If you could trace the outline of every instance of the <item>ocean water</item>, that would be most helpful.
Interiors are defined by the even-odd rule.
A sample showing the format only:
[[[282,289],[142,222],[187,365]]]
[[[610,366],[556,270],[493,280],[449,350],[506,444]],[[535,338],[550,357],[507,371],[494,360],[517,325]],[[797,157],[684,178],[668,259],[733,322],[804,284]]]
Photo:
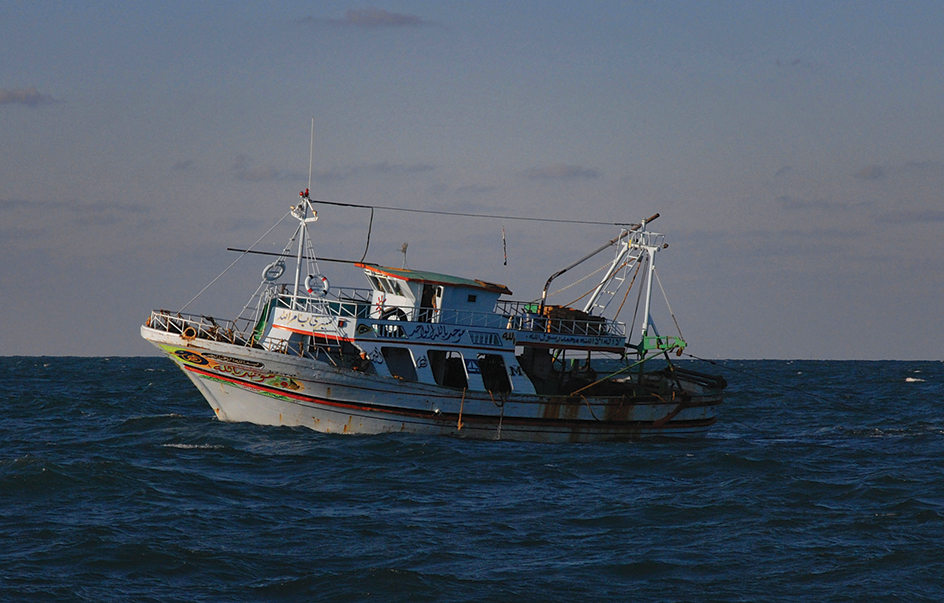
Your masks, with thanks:
[[[937,362],[719,361],[718,366],[731,385],[717,425],[705,437],[588,445],[551,445],[465,441],[439,437],[322,435],[309,430],[220,423],[196,390],[169,360],[158,358],[7,358],[0,358],[0,601],[181,601],[936,601],[944,601],[944,364]]]

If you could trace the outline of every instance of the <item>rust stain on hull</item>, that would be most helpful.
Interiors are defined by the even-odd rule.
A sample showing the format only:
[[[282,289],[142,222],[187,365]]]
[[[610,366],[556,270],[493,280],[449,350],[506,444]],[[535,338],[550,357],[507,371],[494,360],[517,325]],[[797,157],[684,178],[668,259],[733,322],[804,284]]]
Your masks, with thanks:
[[[584,403],[582,399],[578,397],[555,397],[548,402],[542,405],[541,412],[541,418],[548,420],[575,420],[579,418],[580,408]]]
[[[624,396],[618,399],[608,401],[604,408],[602,420],[611,421],[625,421],[629,420],[631,412],[635,404],[630,402]]]
[[[552,420],[559,419],[561,407],[560,404],[548,403],[543,405],[541,416],[543,419],[547,419]]]

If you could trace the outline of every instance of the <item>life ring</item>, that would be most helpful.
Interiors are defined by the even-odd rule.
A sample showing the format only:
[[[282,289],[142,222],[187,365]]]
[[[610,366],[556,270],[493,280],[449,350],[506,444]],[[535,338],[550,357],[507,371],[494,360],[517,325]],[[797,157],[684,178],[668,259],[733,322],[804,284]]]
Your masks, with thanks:
[[[281,277],[285,270],[285,262],[281,259],[270,264],[264,269],[263,276],[263,280],[270,282],[274,281]]]
[[[377,299],[376,304],[376,311],[379,316],[383,311],[386,300],[386,295],[382,292]]]
[[[328,279],[324,276],[320,274],[315,275],[310,275],[305,278],[305,287],[309,295],[313,293],[319,296],[323,296],[328,293],[330,286]]]
[[[181,336],[184,340],[190,341],[196,338],[197,334],[197,330],[191,325],[187,325],[182,331]]]

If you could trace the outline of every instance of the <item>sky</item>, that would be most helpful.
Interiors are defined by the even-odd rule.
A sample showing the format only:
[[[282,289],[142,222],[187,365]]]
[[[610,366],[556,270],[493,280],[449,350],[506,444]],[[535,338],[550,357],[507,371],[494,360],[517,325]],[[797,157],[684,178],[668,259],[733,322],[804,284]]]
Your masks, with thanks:
[[[671,333],[670,307],[693,355],[711,359],[944,359],[944,3],[938,2],[253,2],[0,2],[0,355],[148,356],[158,351],[139,337],[139,328],[153,308],[179,310],[219,274],[224,274],[186,310],[223,317],[235,317],[257,286],[267,258],[236,255],[226,247],[247,248],[282,218],[308,184],[312,126],[311,196],[331,202],[510,217],[485,219],[376,210],[366,260],[399,267],[405,242],[409,267],[505,283],[520,301],[538,298],[546,277],[620,233],[615,224],[661,215],[649,228],[665,234],[669,246],[657,255],[656,269],[670,305],[656,292],[661,331]],[[369,210],[323,205],[312,231],[317,255],[360,260],[368,237]],[[366,286],[366,279],[347,265],[321,264],[333,285]],[[255,248],[278,252],[293,232],[285,221]],[[546,217],[564,222],[520,221],[515,216]],[[605,263],[605,255],[587,264],[588,272]]]

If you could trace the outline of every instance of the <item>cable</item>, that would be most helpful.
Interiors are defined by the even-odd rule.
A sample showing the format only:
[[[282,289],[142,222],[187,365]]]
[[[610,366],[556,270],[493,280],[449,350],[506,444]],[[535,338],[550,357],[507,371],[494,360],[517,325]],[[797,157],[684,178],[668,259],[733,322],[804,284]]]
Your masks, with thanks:
[[[365,259],[369,249],[370,239],[372,229],[372,225],[374,214],[374,208],[371,208],[370,219],[367,234],[367,238],[364,252],[360,261],[362,264]]]
[[[636,225],[634,223],[629,223],[594,221],[559,219],[501,215],[493,214],[478,214],[432,210],[424,210],[360,204],[346,203],[309,199],[313,203],[337,206],[376,210],[396,211],[400,212],[426,214],[493,219],[500,219],[557,223],[616,226],[620,227]]]
[[[681,330],[674,313],[669,302],[658,274],[654,267],[652,273],[655,275],[657,284],[658,284],[661,291],[665,300],[671,317],[675,325],[680,337],[684,340]]]

